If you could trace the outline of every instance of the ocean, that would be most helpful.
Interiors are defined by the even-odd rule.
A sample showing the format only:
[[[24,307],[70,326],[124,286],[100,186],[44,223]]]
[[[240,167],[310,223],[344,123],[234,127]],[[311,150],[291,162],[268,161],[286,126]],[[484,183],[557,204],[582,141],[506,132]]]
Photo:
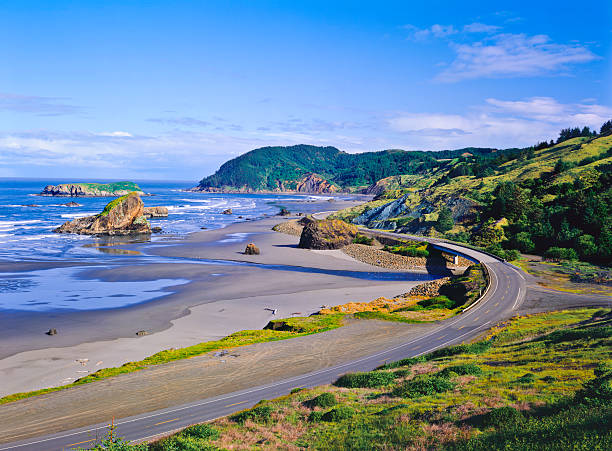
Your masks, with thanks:
[[[158,298],[169,293],[170,288],[190,281],[182,279],[167,279],[126,282],[108,282],[84,276],[94,262],[97,268],[110,268],[121,265],[161,262],[167,259],[135,252],[133,256],[120,251],[115,254],[112,247],[97,247],[98,243],[104,244],[104,239],[90,236],[54,233],[53,229],[72,219],[99,213],[112,198],[79,198],[37,196],[46,185],[64,183],[69,181],[52,179],[15,179],[1,178],[0,183],[0,262],[10,269],[0,273],[0,312],[17,311],[33,312],[91,310],[125,307]],[[161,227],[164,233],[151,235],[151,243],[178,239],[203,228],[212,229],[221,228],[236,221],[277,214],[285,201],[325,199],[325,196],[258,194],[224,194],[188,192],[184,190],[194,186],[194,182],[137,181],[142,190],[152,196],[142,196],[145,206],[167,206],[170,213],[167,218],[151,219],[151,225]],[[48,268],[29,271],[11,270],[11,262],[76,262],[78,266]],[[243,241],[245,237],[228,234],[226,241]],[[114,180],[79,180],[83,182],[110,182]],[[71,207],[64,205],[72,200],[81,206]],[[221,214],[227,208],[232,208],[233,215]],[[237,264],[233,262],[214,262],[215,264]],[[197,261],[201,264],[212,264],[213,262]],[[121,241],[130,241],[123,236]]]
[[[110,260],[113,256],[99,252],[95,246],[96,238],[86,236],[53,233],[53,229],[72,219],[99,213],[112,198],[79,198],[37,196],[46,185],[64,183],[69,181],[53,179],[16,179],[0,178],[0,260],[18,261],[29,260]],[[199,230],[203,227],[210,229],[220,228],[238,220],[236,216],[243,216],[242,220],[276,214],[286,201],[325,198],[324,196],[256,194],[232,194],[198,193],[183,191],[194,186],[196,182],[136,181],[143,191],[153,195],[142,198],[146,206],[167,206],[169,211],[168,217],[149,220],[152,226],[160,226],[164,233],[151,235],[152,242],[185,235]],[[63,205],[71,201],[76,202],[82,206],[70,207]],[[232,208],[234,215],[223,215],[222,210]],[[114,180],[79,180],[83,182],[110,182]]]

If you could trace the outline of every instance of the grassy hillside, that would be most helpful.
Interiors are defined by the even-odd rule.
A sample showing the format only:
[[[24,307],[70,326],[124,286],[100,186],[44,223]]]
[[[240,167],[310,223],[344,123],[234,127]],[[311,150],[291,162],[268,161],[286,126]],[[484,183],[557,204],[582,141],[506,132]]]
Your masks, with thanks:
[[[199,184],[200,188],[256,190],[294,189],[298,181],[307,173],[315,173],[330,182],[343,189],[368,186],[385,177],[403,174],[416,174],[444,164],[436,152],[389,150],[356,154],[349,154],[332,147],[321,147],[305,145],[286,147],[266,147],[253,150],[223,164],[216,173],[203,179]],[[494,149],[482,149],[471,148],[451,151],[443,151],[443,155],[458,156],[469,151],[473,154],[484,155],[490,154]]]
[[[390,229],[411,233],[437,235],[478,245],[501,255],[507,250],[544,254],[554,258],[577,258],[605,265],[612,264],[612,182],[612,135],[589,137],[575,137],[547,147],[524,149],[514,153],[504,153],[497,157],[465,156],[446,161],[444,165],[426,170],[418,177],[393,177],[372,203],[341,212],[335,216],[375,228]],[[393,201],[396,208],[383,210]],[[444,221],[440,221],[440,213],[446,216]]]
[[[273,400],[260,401],[255,407],[204,425],[195,425],[157,443],[138,446],[142,450],[241,449],[444,449],[479,450],[502,449],[523,450],[610,449],[612,445],[612,317],[610,312],[584,309],[521,317],[494,329],[482,342],[441,349],[420,357],[389,363],[372,372],[343,375],[334,384],[310,389],[297,388],[289,395]]]

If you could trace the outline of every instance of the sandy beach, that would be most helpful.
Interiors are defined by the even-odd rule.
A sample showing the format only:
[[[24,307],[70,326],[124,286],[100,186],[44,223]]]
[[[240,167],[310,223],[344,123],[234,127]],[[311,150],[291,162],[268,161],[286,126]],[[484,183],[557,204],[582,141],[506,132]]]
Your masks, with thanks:
[[[298,237],[271,231],[272,226],[286,219],[277,216],[260,220],[237,223],[221,229],[192,233],[184,239],[155,244],[139,243],[119,247],[151,255],[151,263],[123,264],[120,256],[112,267],[92,266],[80,272],[79,277],[112,281],[135,281],[163,279],[180,279],[190,281],[167,288],[168,294],[157,299],[123,308],[63,313],[53,312],[36,314],[12,313],[0,317],[0,395],[66,384],[90,372],[140,359],[164,349],[182,347],[220,338],[240,330],[263,328],[270,319],[310,315],[325,305],[338,305],[350,301],[365,302],[381,296],[390,297],[407,291],[416,284],[444,275],[416,271],[400,273],[359,262],[339,251],[311,251],[297,248]],[[254,242],[261,250],[261,255],[247,256],[242,253],[248,242]],[[308,209],[329,210],[329,205],[309,204]],[[51,337],[43,333],[51,327],[57,328],[59,334]],[[29,261],[21,270],[40,268]],[[145,330],[149,335],[135,336],[139,330]]]

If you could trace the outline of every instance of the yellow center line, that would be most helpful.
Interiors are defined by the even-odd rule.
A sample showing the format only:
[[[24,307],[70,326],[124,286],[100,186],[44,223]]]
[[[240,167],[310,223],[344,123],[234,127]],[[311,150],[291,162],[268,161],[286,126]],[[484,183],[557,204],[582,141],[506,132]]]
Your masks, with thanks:
[[[81,444],[85,443],[89,443],[90,442],[95,441],[95,439],[91,439],[89,440],[83,441],[67,445],[66,446],[66,447],[70,447]]]
[[[485,313],[486,314],[490,312],[490,308],[489,310],[486,310]]]
[[[493,305],[497,306],[499,305],[499,302],[498,302]]]
[[[248,401],[241,401],[243,402],[239,402],[231,404],[224,406],[225,407],[230,407],[246,403]]]
[[[155,426],[171,422],[176,421],[180,418],[176,418],[174,419],[168,420],[156,423],[153,425]]]
[[[466,326],[462,326],[457,329],[460,330],[464,328]]]
[[[474,322],[478,321],[479,319],[479,317],[476,317],[474,320]]]

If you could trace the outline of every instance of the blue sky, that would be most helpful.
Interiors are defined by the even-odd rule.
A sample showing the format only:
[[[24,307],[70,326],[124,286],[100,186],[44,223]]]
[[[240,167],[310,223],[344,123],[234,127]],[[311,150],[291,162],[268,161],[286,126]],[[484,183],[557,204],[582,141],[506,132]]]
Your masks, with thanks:
[[[351,153],[391,148],[437,150],[470,146],[495,147],[524,146],[555,137],[560,127],[597,125],[612,117],[611,65],[612,9],[609,2],[491,2],[191,1],[38,1],[16,0],[1,2],[0,33],[3,61],[0,67],[0,177],[30,177],[170,179],[197,180],[214,171],[223,161],[260,146],[298,144],[332,145]]]

